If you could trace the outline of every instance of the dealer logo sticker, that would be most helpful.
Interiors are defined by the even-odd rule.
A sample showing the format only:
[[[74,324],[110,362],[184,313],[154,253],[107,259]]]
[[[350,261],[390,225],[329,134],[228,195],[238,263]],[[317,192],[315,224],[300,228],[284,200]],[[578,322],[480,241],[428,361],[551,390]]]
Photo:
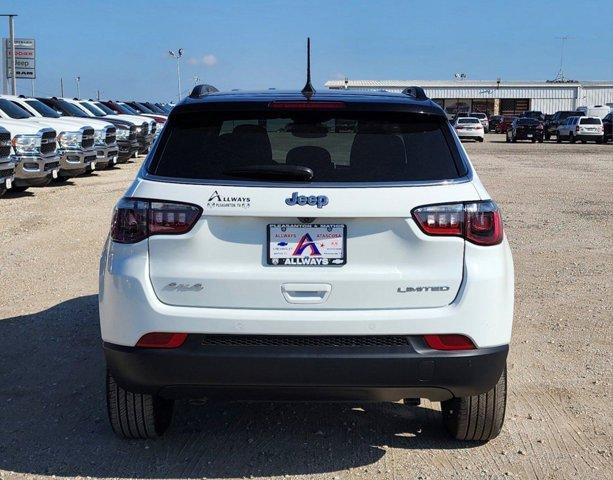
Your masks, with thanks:
[[[241,208],[246,209],[250,207],[250,198],[246,197],[230,195],[224,195],[217,190],[215,190],[208,199],[207,204],[207,208]]]

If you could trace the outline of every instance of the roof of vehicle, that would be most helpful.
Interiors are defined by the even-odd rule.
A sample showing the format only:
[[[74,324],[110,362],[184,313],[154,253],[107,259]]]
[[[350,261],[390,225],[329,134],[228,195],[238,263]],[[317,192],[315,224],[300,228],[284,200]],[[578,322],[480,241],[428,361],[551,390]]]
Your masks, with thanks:
[[[444,111],[434,102],[429,99],[421,100],[407,94],[382,91],[369,91],[325,90],[314,94],[308,98],[299,91],[288,91],[267,90],[263,91],[237,91],[208,93],[197,98],[187,97],[173,109],[173,113],[197,109],[205,105],[220,104],[259,104],[263,106],[275,101],[284,102],[344,102],[347,108],[353,110],[383,110],[402,111],[427,114],[446,117]]]

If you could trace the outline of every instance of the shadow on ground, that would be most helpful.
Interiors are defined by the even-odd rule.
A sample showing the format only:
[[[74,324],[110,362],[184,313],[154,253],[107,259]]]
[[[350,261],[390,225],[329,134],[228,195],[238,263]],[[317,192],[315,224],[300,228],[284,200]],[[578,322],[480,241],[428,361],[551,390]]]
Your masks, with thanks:
[[[128,441],[116,439],[107,423],[103,386],[104,363],[100,345],[97,315],[97,296],[92,295],[69,300],[39,313],[0,320],[0,335],[3,345],[0,355],[0,470],[71,477],[77,476],[166,478],[171,477],[227,477],[315,474],[354,468],[369,468],[386,454],[386,447],[417,449],[466,448],[463,444],[449,440],[441,429],[439,413],[423,407],[411,408],[397,404],[248,403],[213,403],[202,406],[192,402],[178,402],[173,425],[165,437],[157,441]]]

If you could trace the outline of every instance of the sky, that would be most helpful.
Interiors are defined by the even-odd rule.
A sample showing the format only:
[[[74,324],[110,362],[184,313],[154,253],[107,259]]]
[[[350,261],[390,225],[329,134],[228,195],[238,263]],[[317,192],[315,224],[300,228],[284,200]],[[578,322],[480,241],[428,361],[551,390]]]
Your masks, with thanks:
[[[560,36],[568,34],[564,66],[566,77],[581,80],[613,80],[613,0],[576,1],[512,0],[393,1],[389,0],[355,1],[225,0],[221,1],[163,0],[2,0],[0,13],[16,13],[15,36],[37,39],[37,78],[34,83],[35,95],[60,95],[60,77],[64,78],[65,96],[76,96],[76,76],[80,76],[81,97],[94,97],[99,89],[102,98],[172,101],[177,95],[176,63],[167,52],[183,48],[181,63],[182,93],[186,94],[194,84],[194,76],[221,89],[299,89],[304,85],[306,36],[311,36],[313,84],[319,89],[330,79],[452,79],[455,73],[464,72],[469,79],[542,80],[554,78],[560,66]],[[30,94],[32,87],[30,80],[18,80],[18,93]],[[0,34],[8,36],[7,20],[0,17]]]

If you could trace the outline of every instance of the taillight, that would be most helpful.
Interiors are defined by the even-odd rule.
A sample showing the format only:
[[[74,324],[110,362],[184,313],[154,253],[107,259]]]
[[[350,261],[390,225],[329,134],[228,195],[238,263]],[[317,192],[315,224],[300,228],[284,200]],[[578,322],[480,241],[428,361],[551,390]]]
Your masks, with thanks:
[[[137,347],[148,348],[176,348],[181,346],[185,341],[187,337],[187,333],[177,333],[155,332],[144,334],[139,340],[136,345]]]
[[[130,198],[122,198],[118,203],[114,211],[111,228],[111,240],[120,243],[137,243],[153,235],[173,235],[187,233],[194,225],[200,216],[202,211],[200,207],[190,204]]]
[[[503,227],[500,213],[495,203],[491,201],[484,201],[480,202],[460,203],[425,206],[413,209],[412,215],[417,224],[425,234],[435,236],[456,236],[461,237],[477,245],[488,246],[499,244],[503,238]]]
[[[575,128],[575,131],[578,132],[580,131],[580,127],[578,124]]]
[[[463,335],[455,334],[443,334],[439,335],[424,335],[425,342],[431,349],[440,350],[470,350],[476,348],[471,339]]]

